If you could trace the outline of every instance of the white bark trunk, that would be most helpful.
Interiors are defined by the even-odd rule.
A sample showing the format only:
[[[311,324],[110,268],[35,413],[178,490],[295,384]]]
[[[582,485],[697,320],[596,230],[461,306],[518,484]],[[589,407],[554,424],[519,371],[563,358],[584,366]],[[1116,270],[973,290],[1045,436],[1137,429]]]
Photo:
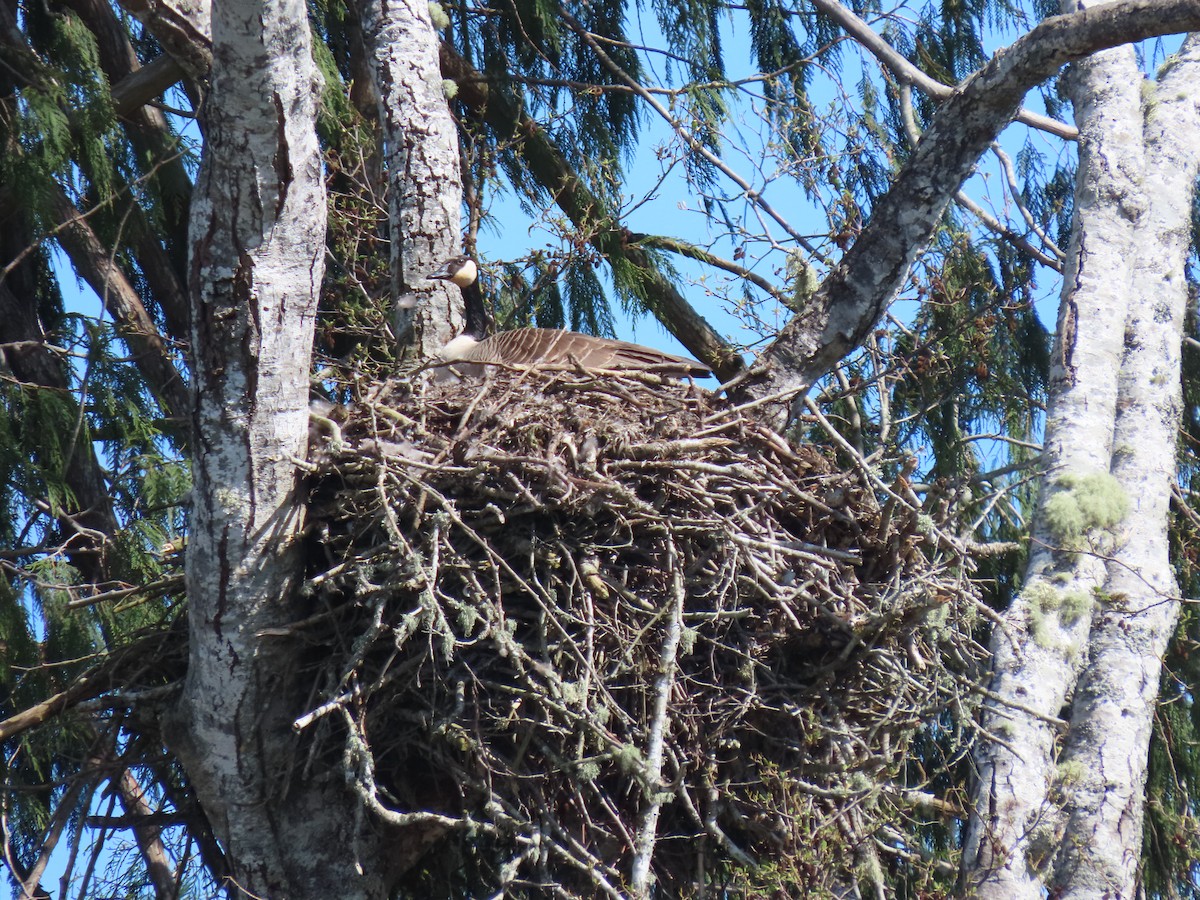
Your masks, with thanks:
[[[1080,64],[1072,91],[1082,136],[1075,234],[1059,326],[1059,352],[1047,425],[1048,496],[1058,472],[1111,470],[1110,499],[1123,498],[1130,508],[1103,558],[1080,553],[1074,561],[1038,546],[1055,537],[1045,503],[1038,512],[1026,588],[1004,617],[1016,646],[999,630],[993,637],[996,693],[1015,708],[992,705],[984,710],[983,727],[1004,741],[983,743],[977,753],[979,775],[964,856],[965,875],[978,897],[1011,898],[1054,896],[1078,898],[1133,898],[1140,855],[1147,755],[1163,654],[1178,615],[1177,589],[1168,557],[1167,530],[1180,404],[1180,349],[1187,290],[1184,274],[1197,160],[1195,136],[1200,127],[1200,43],[1192,37],[1142,115],[1142,80],[1131,51],[1111,51]],[[1045,617],[1045,599],[1084,589],[1093,602],[1072,628],[1060,615]],[[1036,716],[1053,717],[1067,703],[1071,709],[1060,756],[1056,757],[1056,731]],[[1047,641],[1075,650],[1076,656],[1048,651]]]
[[[432,24],[428,0],[360,0],[365,41],[374,59],[373,74],[380,103],[379,116],[383,131],[391,227],[392,295],[396,302],[395,329],[400,355],[412,358],[430,357],[462,329],[462,311],[459,291],[443,282],[428,282],[425,276],[460,251],[459,207],[462,196],[457,130],[449,109],[439,65],[439,38]]]
[[[1190,242],[1192,201],[1200,148],[1200,37],[1190,37],[1170,72],[1164,74],[1147,106],[1145,191],[1148,203],[1139,232],[1123,361],[1112,471],[1132,501],[1124,540],[1109,562],[1104,594],[1092,627],[1088,664],[1080,682],[1060,770],[1066,773],[1067,821],[1055,874],[1056,896],[1071,898],[1133,898],[1141,849],[1147,755],[1161,672],[1161,661],[1179,612],[1178,589],[1168,555],[1169,500],[1176,471],[1177,433],[1180,415],[1180,352],[1188,290],[1183,271]]]
[[[294,645],[260,633],[296,619],[295,590],[302,571],[296,545],[304,513],[294,459],[306,450],[310,358],[315,310],[323,271],[326,212],[322,166],[314,123],[321,81],[312,60],[307,10],[302,0],[263,0],[214,5],[212,87],[206,110],[207,140],[193,206],[191,243],[192,371],[195,389],[193,510],[187,557],[190,633],[189,669],[182,702],[165,730],[228,854],[238,887],[256,897],[385,897],[387,857],[373,844],[357,854],[362,836],[352,831],[355,805],[340,780],[296,785],[291,720],[297,710]],[[369,871],[360,876],[357,855]]]
[[[1005,627],[993,633],[993,691],[1002,701],[986,705],[981,718],[984,730],[999,740],[982,740],[976,755],[978,775],[964,851],[964,870],[978,897],[1041,900],[1046,869],[1056,850],[1062,827],[1058,800],[1053,791],[1057,776],[1053,750],[1061,728],[1054,722],[1069,699],[1085,652],[1094,596],[1104,581],[1103,558],[1085,550],[1111,550],[1111,521],[1074,540],[1064,529],[1061,504],[1080,494],[1085,478],[1090,490],[1104,491],[1111,453],[1117,391],[1137,226],[1143,210],[1140,177],[1143,170],[1140,81],[1131,47],[1103,52],[1080,63],[1069,79],[1081,140],[1073,240],[1065,274],[1047,414],[1042,498],[1031,525],[1032,539],[1024,589],[1004,615]]]

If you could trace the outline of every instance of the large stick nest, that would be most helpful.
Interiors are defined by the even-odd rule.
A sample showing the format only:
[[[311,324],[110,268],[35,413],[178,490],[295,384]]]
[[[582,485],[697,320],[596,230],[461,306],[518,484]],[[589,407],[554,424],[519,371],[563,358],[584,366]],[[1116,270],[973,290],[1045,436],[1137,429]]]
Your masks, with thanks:
[[[954,703],[978,656],[968,628],[976,601],[960,554],[910,502],[902,476],[890,486],[812,446],[793,447],[745,410],[729,409],[696,388],[568,373],[512,375],[451,384],[390,384],[339,415],[341,435],[327,431],[317,452],[309,528],[316,682],[312,712],[297,725],[340,758],[365,803],[380,817],[418,829],[432,846],[409,889],[478,894],[503,887],[572,896],[623,895],[647,873],[669,894],[686,894],[700,882],[811,892],[841,876],[832,858],[852,867],[876,826],[893,815],[912,777],[902,772],[911,738]]]

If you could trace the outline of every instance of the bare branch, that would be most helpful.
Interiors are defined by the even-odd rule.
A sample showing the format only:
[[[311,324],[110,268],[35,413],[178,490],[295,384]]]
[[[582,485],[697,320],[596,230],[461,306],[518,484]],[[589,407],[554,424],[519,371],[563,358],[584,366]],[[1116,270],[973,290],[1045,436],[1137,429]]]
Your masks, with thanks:
[[[954,94],[955,88],[937,81],[922,71],[896,51],[862,19],[836,0],[813,0],[813,5],[840,25],[845,31],[889,69],[901,82],[913,85],[928,95],[940,100],[946,99]],[[1026,110],[1020,110],[1015,119],[1031,127],[1048,132],[1069,140],[1078,139],[1078,129],[1054,119]]]
[[[870,222],[818,291],[804,313],[790,320],[774,343],[765,351],[741,390],[752,397],[802,392],[868,335],[907,275],[912,260],[929,239],[946,206],[985,149],[1016,114],[1028,89],[1054,74],[1063,65],[1101,49],[1157,35],[1200,29],[1200,6],[1192,0],[1127,0],[1048,19],[992,59],[986,66],[958,87],[945,103],[890,190],[877,204]]]

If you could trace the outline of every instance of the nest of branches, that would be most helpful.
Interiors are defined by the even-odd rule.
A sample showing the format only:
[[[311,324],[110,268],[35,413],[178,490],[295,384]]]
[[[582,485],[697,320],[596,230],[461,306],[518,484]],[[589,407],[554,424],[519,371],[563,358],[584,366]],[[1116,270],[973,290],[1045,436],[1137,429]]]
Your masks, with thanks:
[[[891,484],[814,446],[793,446],[753,417],[689,386],[560,372],[495,375],[462,383],[390,384],[328,420],[314,459],[307,591],[313,605],[315,700],[297,726],[340,763],[368,806],[384,818],[437,836],[409,883],[413,893],[509,889],[582,896],[620,896],[653,883],[674,896],[703,884],[816,892],[877,853],[875,836],[919,786],[906,763],[912,738],[961,701],[980,652],[969,636],[977,602],[963,555],[917,507],[902,477]]]

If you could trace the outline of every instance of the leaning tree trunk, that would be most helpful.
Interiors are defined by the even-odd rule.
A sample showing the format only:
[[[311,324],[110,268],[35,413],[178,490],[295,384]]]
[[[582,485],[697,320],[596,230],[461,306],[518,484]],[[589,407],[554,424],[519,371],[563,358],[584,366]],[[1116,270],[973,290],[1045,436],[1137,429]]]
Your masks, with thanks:
[[[1064,283],[1047,417],[1041,504],[1034,518],[1026,584],[993,634],[994,676],[981,724],[987,734],[975,754],[978,774],[964,854],[964,877],[977,897],[1041,898],[1052,882],[1060,896],[1130,896],[1141,843],[1142,786],[1162,650],[1174,624],[1176,592],[1166,556],[1167,502],[1174,472],[1188,215],[1196,162],[1168,134],[1173,126],[1195,128],[1195,91],[1187,100],[1180,74],[1162,82],[1159,93],[1175,95],[1143,121],[1140,77],[1132,49],[1122,48],[1080,62],[1069,83],[1082,135],[1073,239]]]
[[[295,458],[305,453],[310,359],[317,296],[323,270],[326,212],[321,159],[314,122],[321,83],[311,56],[306,6],[297,0],[214,4],[212,21],[213,68],[205,119],[207,142],[195,194],[191,234],[192,375],[195,393],[192,515],[187,557],[191,657],[182,702],[164,730],[229,856],[238,889],[259,897],[386,897],[390,854],[382,852],[378,831],[364,826],[342,777],[302,784],[291,723],[298,706],[298,642],[281,635],[297,617],[297,588],[302,570],[297,546],[304,513]]]
[[[803,397],[812,384],[867,338],[906,279],[911,261],[927,244],[950,201],[989,144],[1016,115],[1027,92],[1067,64],[1099,50],[1155,36],[1200,28],[1200,6],[1193,0],[1139,0],[1084,9],[1070,2],[1071,15],[1051,17],[996,55],[984,67],[964,81],[942,105],[888,192],[873,205],[871,219],[849,250],[798,314],[792,317],[760,357],[737,389],[738,396],[763,402]],[[785,417],[778,404],[768,404],[780,424]],[[818,8],[839,6],[831,0],[812,0]],[[802,407],[793,399],[793,413]]]

